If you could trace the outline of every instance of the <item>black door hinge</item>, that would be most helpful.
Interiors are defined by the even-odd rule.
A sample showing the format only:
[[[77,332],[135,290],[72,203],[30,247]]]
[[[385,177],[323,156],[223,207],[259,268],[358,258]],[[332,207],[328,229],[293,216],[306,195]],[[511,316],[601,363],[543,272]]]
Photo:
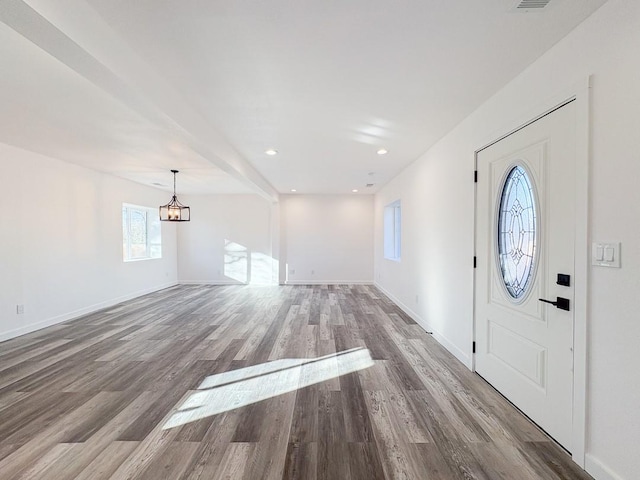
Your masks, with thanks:
[[[473,258],[473,267],[474,269],[477,268],[477,258],[475,255]]]
[[[476,169],[474,172],[474,183],[477,183],[478,181],[478,172]]]
[[[472,353],[474,353],[475,355],[476,351],[476,343],[474,340],[472,343]]]

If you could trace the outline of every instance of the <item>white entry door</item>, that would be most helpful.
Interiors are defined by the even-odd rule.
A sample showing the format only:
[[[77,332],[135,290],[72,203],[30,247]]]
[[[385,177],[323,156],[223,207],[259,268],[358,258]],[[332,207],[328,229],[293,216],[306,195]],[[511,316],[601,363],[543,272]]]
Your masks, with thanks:
[[[476,322],[476,371],[564,447],[571,451],[572,426],[574,290],[575,168],[576,149],[575,106],[573,102],[556,110],[478,153],[477,215],[476,248],[477,261],[475,302]],[[553,305],[542,300],[558,303]]]

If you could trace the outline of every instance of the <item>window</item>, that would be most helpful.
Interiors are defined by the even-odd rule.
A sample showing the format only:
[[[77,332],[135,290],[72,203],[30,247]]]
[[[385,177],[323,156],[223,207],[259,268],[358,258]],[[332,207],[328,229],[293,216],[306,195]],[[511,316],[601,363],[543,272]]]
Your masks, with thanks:
[[[401,255],[401,205],[400,200],[398,200],[386,206],[384,210],[384,258],[397,261],[400,261]]]
[[[514,166],[506,178],[502,191],[498,216],[498,250],[500,267],[504,284],[510,296],[515,300],[521,299],[525,295],[533,277],[537,249],[536,245],[537,223],[533,186],[525,169],[520,166]]]
[[[157,209],[125,204],[123,204],[122,210],[123,232],[123,257],[124,261],[131,261],[148,259],[161,258],[162,254],[161,243],[161,226],[158,214]]]

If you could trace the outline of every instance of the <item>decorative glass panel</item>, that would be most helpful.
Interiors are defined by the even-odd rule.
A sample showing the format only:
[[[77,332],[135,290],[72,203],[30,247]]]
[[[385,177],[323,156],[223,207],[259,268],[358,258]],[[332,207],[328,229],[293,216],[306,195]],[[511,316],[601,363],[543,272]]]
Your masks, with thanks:
[[[498,251],[500,268],[504,283],[510,296],[515,299],[521,298],[527,293],[527,289],[532,282],[537,251],[536,238],[537,222],[533,186],[527,173],[522,167],[516,166],[509,173],[505,181],[501,196],[498,218]]]

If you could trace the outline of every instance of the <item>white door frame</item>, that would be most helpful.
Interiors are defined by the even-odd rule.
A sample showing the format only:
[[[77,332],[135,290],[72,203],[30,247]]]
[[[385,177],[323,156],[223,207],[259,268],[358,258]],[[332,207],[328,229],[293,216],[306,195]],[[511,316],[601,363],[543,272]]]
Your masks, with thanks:
[[[477,171],[477,156],[480,151],[530,124],[570,101],[575,99],[576,113],[576,166],[575,210],[576,214],[575,232],[574,309],[574,340],[573,411],[572,442],[570,447],[573,461],[584,469],[585,463],[586,433],[587,360],[588,308],[589,262],[589,198],[590,134],[589,124],[591,76],[564,90],[536,107],[534,111],[520,117],[503,129],[505,133],[491,138],[474,152],[474,167]],[[476,191],[474,198],[474,256],[477,233],[478,200]],[[476,277],[474,269],[474,295],[473,304],[474,310],[473,337],[475,342],[477,321],[475,309]],[[475,356],[472,354],[472,370],[475,371]]]

